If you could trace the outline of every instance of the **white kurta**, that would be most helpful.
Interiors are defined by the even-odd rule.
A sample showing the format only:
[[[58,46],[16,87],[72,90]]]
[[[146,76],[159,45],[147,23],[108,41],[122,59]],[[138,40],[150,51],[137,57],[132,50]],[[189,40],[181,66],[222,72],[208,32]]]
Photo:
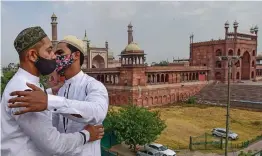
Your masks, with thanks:
[[[67,133],[71,133],[81,131],[86,124],[95,125],[101,124],[107,115],[108,107],[108,94],[107,90],[103,84],[95,79],[80,71],[79,73],[70,79],[65,81],[65,83],[58,92],[58,95],[62,97],[52,95],[48,95],[49,97],[53,97],[48,100],[48,110],[54,112],[53,121],[53,125],[57,127],[60,132]],[[90,142],[83,146],[83,151],[81,154],[77,154],[74,156],[101,156],[100,140],[96,141]],[[83,118],[78,118],[67,114],[80,114]],[[50,93],[50,89],[48,92]],[[63,113],[61,114],[57,113]]]
[[[12,97],[8,95],[14,91],[23,91],[30,88],[26,85],[26,81],[39,87],[40,86],[38,77],[34,76],[23,69],[19,68],[18,72],[12,78],[7,85],[3,93],[1,104],[1,152],[2,156],[41,156],[64,155],[75,155],[81,152],[82,146],[84,142],[83,136],[79,133],[62,134],[58,132],[56,128],[52,126],[52,116],[51,112],[47,111],[32,113],[28,113],[21,115],[12,115],[20,108],[8,108],[8,100]],[[88,137],[89,139],[89,132],[83,131]]]

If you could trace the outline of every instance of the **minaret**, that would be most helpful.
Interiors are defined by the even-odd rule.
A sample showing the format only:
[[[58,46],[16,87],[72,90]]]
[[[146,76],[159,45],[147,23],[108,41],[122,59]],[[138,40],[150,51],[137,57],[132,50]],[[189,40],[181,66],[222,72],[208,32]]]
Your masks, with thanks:
[[[127,30],[128,34],[128,43],[129,45],[132,41],[133,43],[133,33],[132,35],[133,32],[132,27],[133,27],[130,21],[130,24],[128,26],[128,32]]]
[[[258,28],[257,24],[254,28],[254,31],[257,36],[258,33]]]
[[[253,25],[250,29],[250,33],[253,34],[254,33],[254,29]]]
[[[57,23],[58,25],[57,20],[57,16],[53,13],[52,17],[51,15],[51,19],[52,33],[52,40],[53,48],[57,42]]]
[[[193,51],[193,46],[192,48],[193,44],[192,46],[193,42],[193,38],[194,36],[193,32],[190,36],[190,64],[191,66],[193,62],[192,61],[193,57],[192,59],[193,55],[192,57],[193,53],[192,55]]]
[[[257,47],[258,43],[257,42],[258,42],[257,37],[258,39],[258,27],[257,24],[254,28],[254,33],[256,34],[256,49],[255,54],[258,54],[257,53]],[[257,55],[255,55],[255,56],[256,56]]]
[[[89,46],[89,42],[86,31],[85,29],[85,34],[83,40],[85,44],[86,42],[86,46],[88,52]]]
[[[237,32],[238,24],[239,24],[236,20],[233,24],[234,28],[234,37],[236,40],[237,36]]]
[[[108,41],[105,41],[105,45],[106,49],[110,48],[108,46]]]
[[[226,21],[225,26],[225,39],[228,39],[228,33],[229,23],[230,22]]]

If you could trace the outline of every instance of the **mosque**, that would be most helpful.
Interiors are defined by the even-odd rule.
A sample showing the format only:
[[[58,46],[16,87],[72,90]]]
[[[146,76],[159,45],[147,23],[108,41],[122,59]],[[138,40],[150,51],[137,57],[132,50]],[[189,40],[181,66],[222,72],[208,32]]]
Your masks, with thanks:
[[[231,81],[235,82],[243,80],[255,80],[262,79],[262,64],[258,63],[262,60],[262,55],[257,55],[257,37],[258,27],[252,27],[249,34],[237,32],[238,24],[235,20],[233,24],[234,28],[234,32],[229,32],[229,23],[225,22],[225,38],[223,39],[200,42],[194,42],[192,34],[190,37],[190,59],[176,60],[166,66],[145,66],[146,54],[134,40],[133,31],[133,27],[131,23],[127,26],[128,43],[123,50],[119,53],[120,58],[116,60],[106,40],[104,47],[97,47],[92,44],[85,33],[83,39],[85,46],[85,60],[82,69],[85,73],[95,78],[103,83],[106,87],[109,93],[110,105],[122,105],[130,102],[137,105],[147,107],[164,105],[183,101],[196,94],[206,85],[216,81],[226,82],[228,69],[226,60],[223,62],[217,58],[220,56],[232,56],[238,55],[241,59],[236,62],[233,67],[233,71],[231,77]],[[52,35],[52,42],[54,46],[57,44],[57,23],[57,17],[54,13],[51,17]],[[55,76],[50,78],[50,83],[55,83],[62,79]]]

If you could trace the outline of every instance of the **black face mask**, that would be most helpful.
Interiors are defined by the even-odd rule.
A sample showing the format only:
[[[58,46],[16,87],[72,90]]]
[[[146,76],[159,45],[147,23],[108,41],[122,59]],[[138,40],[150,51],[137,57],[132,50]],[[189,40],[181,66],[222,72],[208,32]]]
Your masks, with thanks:
[[[38,70],[43,76],[51,74],[56,68],[56,59],[51,59],[53,60],[46,59],[40,56],[38,56],[38,58],[36,62],[35,61],[35,65]]]

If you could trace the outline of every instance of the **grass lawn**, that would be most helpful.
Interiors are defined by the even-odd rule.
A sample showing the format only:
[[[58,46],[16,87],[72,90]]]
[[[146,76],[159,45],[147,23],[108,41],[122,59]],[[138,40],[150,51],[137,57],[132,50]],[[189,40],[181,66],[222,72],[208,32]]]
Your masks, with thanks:
[[[226,108],[220,107],[213,107],[190,105],[184,104],[186,105],[181,105],[171,106],[164,108],[153,108],[150,110],[159,110],[161,113],[161,117],[166,121],[167,127],[162,133],[159,138],[156,142],[166,145],[171,148],[175,149],[184,148],[188,148],[190,136],[198,136],[202,135],[206,132],[210,133],[213,128],[218,127],[225,128],[226,118]],[[239,135],[239,139],[231,142],[235,143],[240,143],[247,140],[255,137],[262,134],[262,113],[258,112],[245,110],[235,109],[232,108],[230,111],[231,118],[230,125],[230,129]]]

